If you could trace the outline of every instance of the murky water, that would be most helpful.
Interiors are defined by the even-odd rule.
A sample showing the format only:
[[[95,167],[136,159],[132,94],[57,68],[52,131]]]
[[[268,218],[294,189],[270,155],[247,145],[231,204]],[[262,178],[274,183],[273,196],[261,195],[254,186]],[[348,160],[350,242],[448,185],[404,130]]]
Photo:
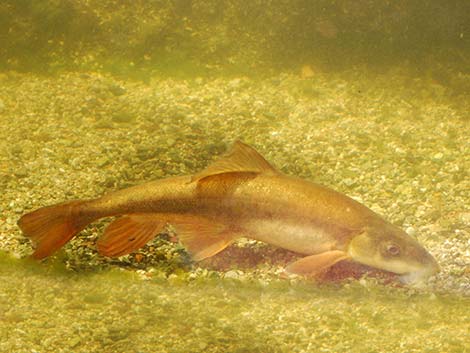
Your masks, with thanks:
[[[96,351],[117,352],[122,351],[145,352],[155,351],[184,352],[218,352],[222,351],[249,352],[362,351],[423,351],[423,342],[427,343],[424,351],[435,352],[446,351],[465,352],[468,340],[468,308],[470,300],[453,295],[413,292],[374,285],[362,286],[358,282],[345,286],[315,286],[303,284],[292,285],[282,280],[264,284],[255,280],[245,281],[218,279],[181,280],[177,278],[143,280],[137,275],[118,271],[74,274],[44,266],[39,269],[36,264],[3,259],[1,272],[2,290],[1,300],[2,308],[1,333],[5,337],[0,346],[2,350],[50,352],[64,351],[85,352]]]
[[[0,329],[1,352],[456,352],[468,351],[470,316],[470,158],[470,75],[468,71],[468,15],[463,2],[446,5],[370,4],[355,1],[325,2],[281,1],[276,4],[208,1],[141,2],[118,5],[110,1],[5,2],[0,8],[1,27],[10,34],[0,49]],[[400,286],[375,273],[323,283],[286,278],[282,269],[296,256],[275,247],[243,239],[209,261],[193,263],[171,229],[134,254],[112,260],[98,255],[95,244],[109,220],[94,223],[52,257],[41,263],[27,259],[33,248],[15,224],[21,215],[39,207],[67,200],[93,198],[110,191],[169,176],[195,174],[224,152],[237,138],[253,146],[283,172],[322,184],[353,197],[418,239],[438,261],[442,270],[417,288]]]

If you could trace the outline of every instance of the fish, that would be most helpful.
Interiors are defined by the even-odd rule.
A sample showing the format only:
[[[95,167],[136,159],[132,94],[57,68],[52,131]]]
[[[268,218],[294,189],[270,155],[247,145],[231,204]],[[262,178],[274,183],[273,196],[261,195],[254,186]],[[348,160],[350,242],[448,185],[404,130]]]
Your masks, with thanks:
[[[316,279],[338,262],[346,260],[397,274],[404,284],[419,282],[438,272],[440,268],[436,260],[416,239],[357,201],[337,191],[310,181],[285,174],[274,167],[252,147],[240,141],[236,141],[229,152],[196,174],[164,178],[109,193],[96,199],[74,200],[40,208],[24,215],[18,220],[18,225],[24,234],[31,239],[35,247],[32,257],[39,260],[52,255],[92,222],[107,217],[116,217],[107,227],[96,243],[97,250],[102,256],[119,257],[137,251],[170,225],[174,228],[179,240],[195,262],[211,257],[223,250],[239,238],[246,237],[270,244],[296,253],[303,256],[286,266],[286,272]]]

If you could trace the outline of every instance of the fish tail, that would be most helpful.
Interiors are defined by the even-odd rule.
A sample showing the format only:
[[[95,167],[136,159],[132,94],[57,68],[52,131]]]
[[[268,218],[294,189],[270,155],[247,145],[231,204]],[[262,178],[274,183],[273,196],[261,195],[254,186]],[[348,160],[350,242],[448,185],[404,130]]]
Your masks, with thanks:
[[[35,250],[31,257],[37,259],[42,259],[52,254],[59,249],[69,241],[92,221],[89,217],[82,215],[80,211],[80,206],[87,201],[76,200],[45,207],[39,209],[24,215],[18,220],[18,225],[25,235],[31,239],[35,244]]]

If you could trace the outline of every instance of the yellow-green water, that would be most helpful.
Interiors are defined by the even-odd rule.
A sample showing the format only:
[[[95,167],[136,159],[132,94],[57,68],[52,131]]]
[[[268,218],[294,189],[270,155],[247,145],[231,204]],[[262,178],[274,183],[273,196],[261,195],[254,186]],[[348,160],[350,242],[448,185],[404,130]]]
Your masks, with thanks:
[[[3,0],[0,5],[0,44],[0,352],[40,353],[47,352],[240,352],[470,352],[470,157],[470,130],[469,15],[466,2],[426,2],[290,1],[238,0],[146,1],[86,0],[67,1]],[[28,261],[31,245],[15,224],[21,215],[33,209],[66,200],[96,197],[113,190],[168,176],[197,173],[238,139],[250,144],[283,172],[323,184],[351,196],[418,238],[441,265],[441,272],[416,288],[399,288],[368,278],[325,284],[282,279],[283,252],[244,240],[219,256],[214,267],[189,262],[184,249],[163,236],[136,254],[112,260],[97,255],[95,244],[107,221],[97,222],[85,230],[54,257],[43,262]]]
[[[357,283],[346,286],[316,286],[305,284],[292,285],[285,281],[278,281],[265,285],[256,281],[241,282],[237,280],[207,279],[193,280],[143,280],[138,276],[118,271],[78,274],[22,261],[7,259],[2,256],[0,274],[2,283],[0,332],[3,338],[0,344],[0,350],[20,352],[280,352],[464,352],[468,350],[470,320],[468,311],[470,299],[451,295],[416,292],[373,285],[364,287]]]
[[[469,129],[464,99],[443,87],[437,89],[424,78],[403,89],[408,76],[394,72],[376,76],[320,74],[307,81],[289,73],[266,79],[232,78],[176,80],[156,77],[149,84],[93,73],[84,74],[69,73],[46,78],[32,74],[7,73],[2,77],[4,106],[0,136],[3,196],[1,200],[0,241],[3,250],[21,257],[31,253],[31,246],[16,226],[17,219],[28,210],[68,199],[94,197],[114,189],[165,176],[196,173],[237,138],[250,142],[285,172],[319,182],[351,195],[417,237],[439,262],[443,271],[418,289],[396,289],[371,280],[351,281],[335,286],[295,283],[280,278],[282,264],[268,258],[250,266],[229,258],[226,271],[200,272],[198,264],[189,265],[180,247],[158,240],[135,255],[110,261],[97,255],[94,243],[103,230],[103,222],[88,228],[57,256],[43,264],[3,259],[1,263],[1,351],[36,352],[399,352],[466,352],[470,311],[468,210]],[[247,244],[245,254],[258,251],[259,245]],[[114,84],[123,87],[124,94],[114,95]]]

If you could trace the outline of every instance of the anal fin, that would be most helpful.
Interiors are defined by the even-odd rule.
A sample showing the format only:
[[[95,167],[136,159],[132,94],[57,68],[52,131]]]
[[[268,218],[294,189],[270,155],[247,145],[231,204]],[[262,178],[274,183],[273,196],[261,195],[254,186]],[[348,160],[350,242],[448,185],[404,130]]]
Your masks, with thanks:
[[[156,236],[166,225],[166,219],[159,214],[131,214],[119,218],[114,221],[107,227],[103,236],[97,241],[97,247],[100,254],[110,257],[116,257],[126,255],[142,247]]]
[[[346,252],[341,251],[337,250],[333,250],[318,254],[307,256],[300,259],[290,264],[286,267],[286,271],[295,274],[308,277],[314,277],[322,273],[339,261],[344,260],[349,258]]]

